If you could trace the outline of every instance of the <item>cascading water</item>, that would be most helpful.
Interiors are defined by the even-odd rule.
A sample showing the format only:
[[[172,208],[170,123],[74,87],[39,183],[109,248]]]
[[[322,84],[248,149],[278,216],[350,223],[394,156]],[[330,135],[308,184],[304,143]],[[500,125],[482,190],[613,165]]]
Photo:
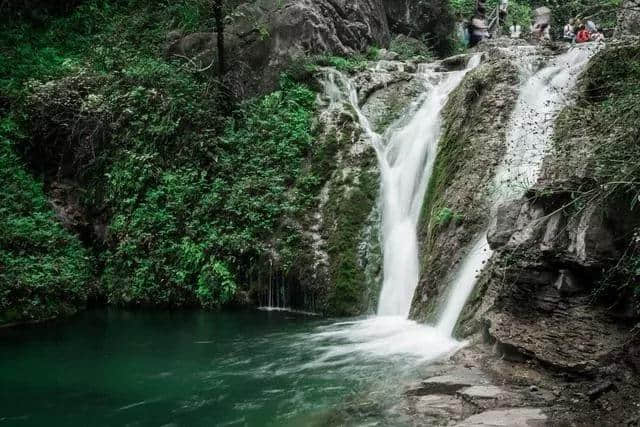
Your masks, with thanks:
[[[414,293],[418,283],[420,270],[418,256],[417,225],[422,207],[425,192],[433,170],[441,131],[441,112],[450,94],[459,84],[467,72],[479,64],[480,55],[474,56],[466,70],[450,73],[442,77],[440,82],[432,86],[425,99],[407,123],[397,128],[392,127],[386,143],[378,155],[381,173],[381,194],[383,202],[383,223],[384,275],[383,287],[379,298],[378,315],[408,317]]]
[[[412,300],[419,278],[418,246],[416,229],[425,193],[435,162],[441,127],[441,112],[449,95],[459,84],[467,72],[479,64],[481,55],[475,55],[465,70],[446,73],[437,73],[425,67],[421,68],[428,89],[417,101],[405,119],[397,122],[382,136],[374,132],[368,120],[360,109],[357,91],[346,77],[331,69],[324,88],[334,105],[344,101],[342,93],[348,92],[348,102],[356,112],[361,125],[376,151],[381,174],[381,194],[383,213],[382,233],[384,258],[384,274],[383,287],[379,298],[378,315],[408,317]],[[431,83],[429,77],[437,79],[437,83]]]
[[[434,166],[441,129],[441,112],[450,94],[460,83],[466,74],[480,63],[481,55],[474,55],[465,70],[450,72],[436,72],[432,66],[421,66],[419,72],[425,83],[425,91],[409,109],[407,114],[389,127],[383,135],[376,133],[361,109],[356,88],[346,76],[333,69],[326,69],[325,95],[330,101],[329,111],[343,108],[346,102],[355,113],[367,139],[376,151],[381,175],[382,238],[384,257],[384,269],[383,288],[379,297],[378,316],[367,319],[330,325],[310,337],[315,343],[328,343],[321,356],[310,365],[354,361],[359,353],[383,357],[399,354],[414,356],[420,360],[432,359],[459,348],[461,344],[431,327],[408,320],[409,311],[419,276],[417,226],[424,196]]]
[[[306,337],[316,344],[321,354],[308,365],[313,367],[362,361],[359,355],[387,358],[396,355],[412,356],[420,360],[430,360],[459,349],[463,344],[452,338],[454,327],[485,263],[493,255],[486,240],[486,231],[478,237],[453,276],[447,297],[436,326],[421,325],[407,319],[419,276],[418,247],[416,229],[424,195],[433,169],[441,127],[441,112],[449,95],[460,83],[468,71],[479,64],[480,56],[475,56],[464,71],[440,73],[427,66],[420,69],[426,83],[425,93],[417,100],[406,115],[391,126],[383,136],[375,132],[360,108],[357,91],[350,80],[336,70],[326,70],[325,94],[331,101],[330,110],[349,104],[377,154],[381,173],[382,235],[384,255],[384,280],[376,317],[329,325]],[[494,178],[493,211],[503,201],[520,196],[537,178],[555,117],[564,105],[582,70],[594,52],[588,48],[576,48],[559,56],[537,73],[528,61],[523,61],[522,67],[526,77],[512,117],[507,139],[507,152]]]
[[[492,197],[492,216],[499,204],[505,201],[521,197],[530,186],[536,182],[549,140],[553,132],[553,123],[560,110],[565,106],[581,72],[595,51],[593,47],[585,46],[574,48],[554,59],[548,66],[537,72],[533,72],[527,67],[522,67],[527,75],[512,116],[507,137],[507,152],[497,170],[494,180],[494,193]],[[467,254],[453,278],[446,304],[436,328],[443,334],[451,335],[467,300],[477,281],[477,277],[492,254],[487,241],[485,229]]]

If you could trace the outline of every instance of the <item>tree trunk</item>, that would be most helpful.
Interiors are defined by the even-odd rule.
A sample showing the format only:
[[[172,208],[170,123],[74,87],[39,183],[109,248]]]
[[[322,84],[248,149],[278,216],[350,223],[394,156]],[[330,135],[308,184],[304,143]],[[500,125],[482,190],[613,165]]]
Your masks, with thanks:
[[[214,5],[214,14],[217,37],[218,65],[218,73],[220,78],[222,79],[226,72],[225,60],[224,37],[224,27],[223,0],[215,0]]]

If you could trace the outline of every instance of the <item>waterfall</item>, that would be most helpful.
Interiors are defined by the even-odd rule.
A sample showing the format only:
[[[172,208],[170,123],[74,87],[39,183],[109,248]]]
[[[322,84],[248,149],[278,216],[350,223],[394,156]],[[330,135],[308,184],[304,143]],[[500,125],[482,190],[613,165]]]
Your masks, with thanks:
[[[530,71],[522,88],[512,115],[507,136],[507,153],[498,167],[494,180],[494,194],[492,194],[492,217],[500,203],[522,197],[528,188],[537,181],[543,159],[553,132],[553,124],[560,110],[566,106],[580,74],[594,53],[593,46],[575,47],[551,61],[546,67],[536,73]],[[436,328],[443,334],[451,335],[467,300],[475,285],[478,277],[492,253],[486,238],[486,229],[476,241],[463,260],[459,269],[454,275],[447,300]]]
[[[378,316],[397,316],[407,319],[418,282],[420,269],[418,255],[417,226],[426,189],[430,179],[435,161],[442,122],[441,113],[451,92],[459,85],[466,73],[477,66],[480,61],[480,55],[474,55],[465,70],[443,73],[434,71],[428,67],[420,67],[427,89],[412,107],[408,115],[391,126],[384,135],[376,133],[360,108],[357,91],[352,83],[343,75],[334,70],[327,70],[328,75],[325,81],[325,91],[331,102],[331,108],[347,100],[356,113],[361,126],[377,154],[381,176],[382,223],[383,257],[384,261],[382,290],[379,299]],[[346,91],[348,99],[343,98]]]
[[[342,109],[345,103],[354,111],[366,137],[377,153],[381,175],[382,239],[384,255],[384,279],[377,316],[329,325],[305,338],[317,343],[320,354],[309,366],[332,366],[343,363],[358,363],[360,356],[389,358],[400,354],[415,358],[419,361],[432,360],[455,351],[465,344],[452,338],[454,328],[485,264],[492,254],[486,239],[486,231],[478,236],[454,274],[436,326],[423,325],[407,319],[419,275],[418,250],[416,230],[424,195],[432,173],[441,129],[441,112],[450,93],[460,84],[466,73],[479,64],[480,56],[474,56],[464,71],[439,73],[429,65],[418,67],[425,82],[425,91],[402,118],[396,122],[382,135],[375,132],[360,108],[357,89],[347,77],[335,70],[326,69],[325,95],[330,101],[329,110]],[[492,194],[492,216],[499,203],[522,195],[527,187],[536,180],[552,129],[551,124],[566,102],[578,76],[592,55],[593,51],[580,47],[558,56],[543,69],[535,73],[529,60],[522,60],[522,68],[525,76],[507,134],[507,152],[494,177],[495,190]]]
[[[430,180],[435,162],[442,123],[441,111],[444,107],[449,95],[460,83],[467,72],[479,64],[480,55],[473,57],[466,70],[448,73],[428,91],[426,99],[407,123],[390,134],[379,159],[382,180],[381,193],[383,204],[383,219],[384,277],[382,291],[379,298],[378,315],[408,317],[413,297],[418,283],[420,270],[418,253],[417,226],[427,186]]]

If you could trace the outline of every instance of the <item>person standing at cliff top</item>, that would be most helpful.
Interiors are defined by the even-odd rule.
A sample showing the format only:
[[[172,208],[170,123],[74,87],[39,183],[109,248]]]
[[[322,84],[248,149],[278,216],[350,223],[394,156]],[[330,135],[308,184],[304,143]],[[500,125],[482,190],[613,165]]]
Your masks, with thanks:
[[[501,0],[499,8],[499,24],[505,24],[507,19],[508,13],[509,0]]]
[[[590,35],[585,26],[581,25],[577,34],[576,38],[576,42],[579,43],[585,43],[590,41],[591,40]]]
[[[534,11],[535,19],[534,23],[531,28],[532,35],[539,40],[551,40],[550,34],[551,20],[551,10],[546,7],[540,7]]]
[[[469,46],[470,48],[475,46],[484,39],[489,37],[488,30],[485,20],[480,17],[476,14],[471,20],[469,28],[470,34],[470,39]]]

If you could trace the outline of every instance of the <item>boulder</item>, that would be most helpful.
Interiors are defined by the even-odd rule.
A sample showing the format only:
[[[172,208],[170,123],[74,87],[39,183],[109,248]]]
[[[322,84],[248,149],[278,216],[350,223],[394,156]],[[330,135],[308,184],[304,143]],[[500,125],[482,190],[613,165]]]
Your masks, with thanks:
[[[499,205],[490,225],[487,236],[489,244],[492,250],[495,250],[506,245],[513,233],[523,204],[523,200],[513,200]]]
[[[433,48],[439,55],[448,53],[451,47],[449,43],[450,37],[454,30],[454,19],[448,0],[417,0],[413,1],[401,0],[383,0],[390,28],[392,32],[427,40],[434,41]]]
[[[468,399],[474,400],[475,399],[496,399],[505,394],[505,391],[499,387],[492,385],[482,385],[480,386],[473,386],[462,389],[459,393],[462,396]]]
[[[567,239],[564,216],[562,212],[558,211],[551,215],[546,224],[544,235],[540,244],[540,248],[543,253],[552,253],[559,252],[565,244]]]
[[[547,425],[547,418],[540,408],[513,408],[509,409],[504,409],[488,411],[477,414],[470,417],[457,424],[456,427],[477,427],[488,426],[495,427],[499,426],[520,427],[527,427]]]
[[[478,370],[465,369],[461,368],[442,375],[429,378],[423,381],[417,386],[412,388],[405,393],[409,395],[420,396],[436,394],[440,394],[451,395],[462,389],[477,385],[480,385],[486,382],[486,381]]]
[[[239,96],[251,96],[271,90],[275,87],[282,71],[297,58],[311,54],[324,54],[349,55],[362,50],[371,45],[388,46],[390,36],[386,16],[381,0],[365,0],[354,2],[347,0],[263,0],[253,3],[246,3],[240,6],[226,19],[225,38],[225,48],[228,59],[227,85]],[[217,53],[215,33],[195,33],[171,40],[166,52],[168,57],[182,57],[202,68],[215,63]]]
[[[621,254],[615,245],[613,231],[607,222],[605,209],[601,206],[597,204],[592,204],[587,207],[579,219],[576,229],[575,241],[573,243],[571,249],[575,256],[578,263],[584,266],[590,266],[617,259]]]

